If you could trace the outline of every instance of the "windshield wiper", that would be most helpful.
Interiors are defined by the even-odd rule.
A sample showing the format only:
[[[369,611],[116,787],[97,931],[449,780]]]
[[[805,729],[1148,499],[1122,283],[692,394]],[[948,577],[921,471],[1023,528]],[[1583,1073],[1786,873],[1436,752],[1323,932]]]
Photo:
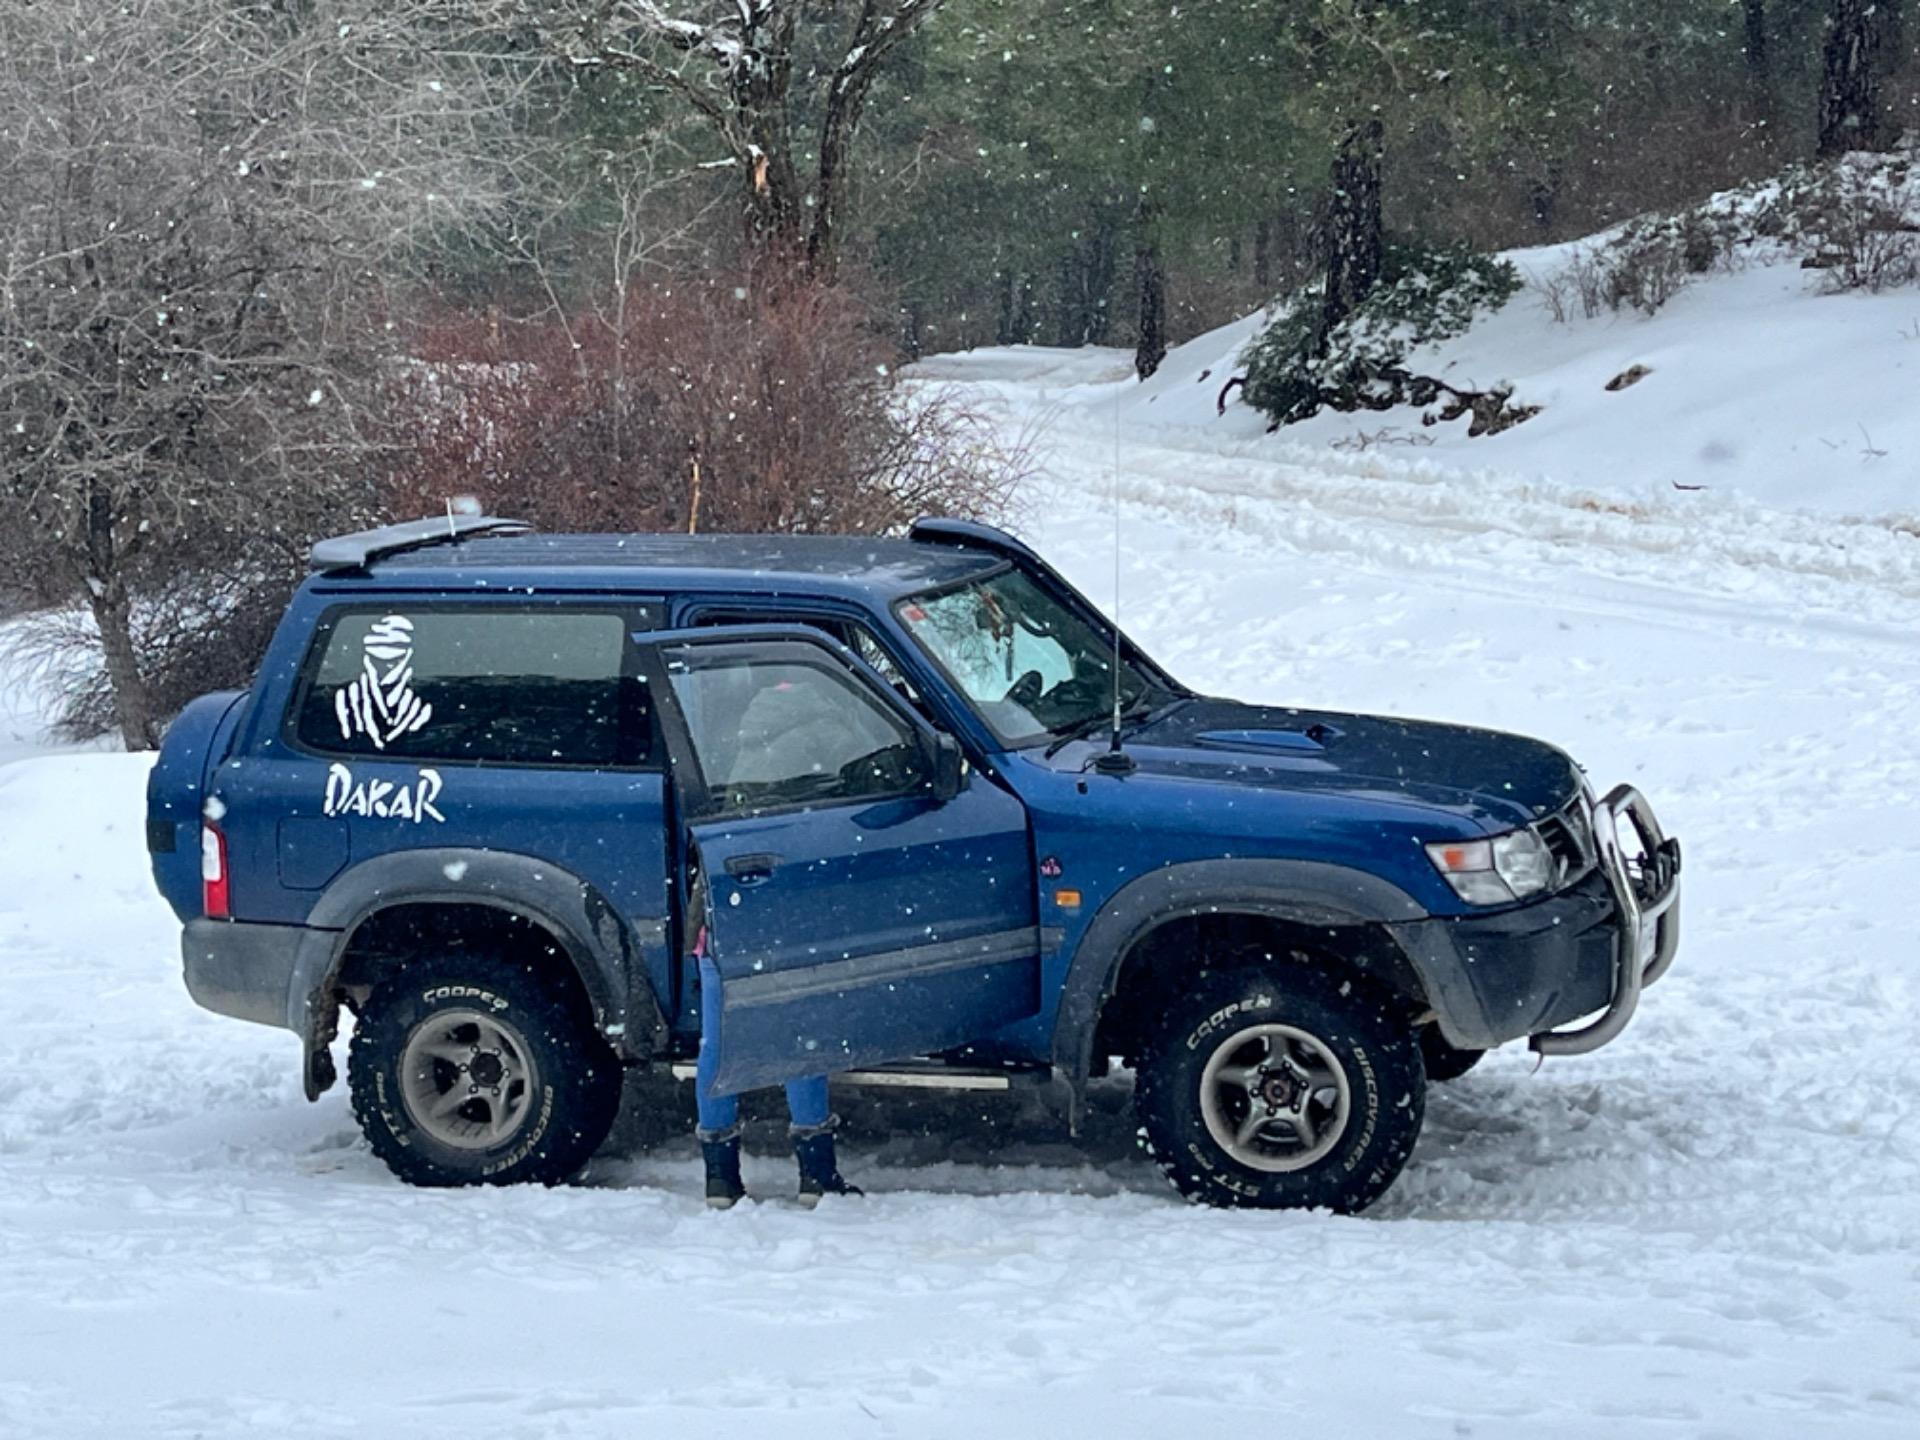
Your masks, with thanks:
[[[1056,737],[1043,752],[1043,757],[1051,759],[1070,743],[1088,738],[1113,724],[1112,712],[1098,712],[1068,726],[1066,730],[1056,733]],[[1119,718],[1122,725],[1138,722],[1150,716],[1158,707],[1148,696],[1142,695],[1123,711]]]

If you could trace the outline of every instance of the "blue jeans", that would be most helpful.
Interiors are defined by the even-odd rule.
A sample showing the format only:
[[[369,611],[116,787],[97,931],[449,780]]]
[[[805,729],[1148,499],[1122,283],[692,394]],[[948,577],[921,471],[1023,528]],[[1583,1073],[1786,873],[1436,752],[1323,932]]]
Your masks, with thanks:
[[[738,1096],[714,1096],[711,1086],[718,1063],[717,1044],[721,1004],[721,981],[713,960],[703,957],[699,961],[701,1000],[701,1039],[696,1072],[696,1092],[699,1128],[704,1138],[729,1132],[738,1124]],[[796,1129],[818,1128],[829,1123],[829,1086],[825,1075],[786,1082],[785,1088],[792,1127]]]

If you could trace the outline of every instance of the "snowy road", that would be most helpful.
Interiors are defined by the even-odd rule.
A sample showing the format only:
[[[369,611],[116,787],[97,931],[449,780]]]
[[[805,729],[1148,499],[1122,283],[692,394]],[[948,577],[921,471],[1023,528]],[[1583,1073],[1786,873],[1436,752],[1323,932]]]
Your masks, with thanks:
[[[706,1214],[673,1086],[637,1086],[620,1135],[580,1186],[558,1191],[411,1193],[390,1180],[359,1141],[340,1093],[311,1108],[297,1096],[292,1038],[201,1015],[178,987],[173,927],[145,878],[137,758],[70,754],[0,765],[0,1436],[1018,1436],[1285,1433],[1363,1436],[1905,1436],[1920,1433],[1920,1005],[1909,911],[1920,854],[1920,540],[1834,519],[1791,519],[1723,498],[1656,511],[1541,486],[1449,483],[1436,472],[1129,423],[1123,431],[1124,620],[1178,675],[1224,693],[1494,724],[1558,740],[1608,782],[1639,783],[1689,848],[1686,932],[1679,963],[1615,1048],[1534,1072],[1509,1051],[1431,1099],[1427,1132],[1397,1190],[1366,1219],[1213,1213],[1183,1208],[1133,1149],[1123,1087],[1108,1086],[1082,1143],[1058,1139],[1044,1097],[875,1105],[850,1096],[849,1173],[871,1196],[806,1215],[776,1203]],[[1110,419],[1073,402],[1050,419],[1047,473],[1026,506],[1026,530],[1100,601],[1111,599]],[[1066,375],[995,377],[1019,407],[1086,398]],[[790,1183],[767,1127],[747,1175],[764,1192]]]

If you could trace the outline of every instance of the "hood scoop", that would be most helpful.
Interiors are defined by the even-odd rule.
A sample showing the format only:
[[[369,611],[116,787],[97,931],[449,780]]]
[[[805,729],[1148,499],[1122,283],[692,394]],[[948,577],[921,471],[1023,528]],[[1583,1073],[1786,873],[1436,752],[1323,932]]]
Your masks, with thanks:
[[[1194,743],[1207,747],[1242,751],[1259,750],[1293,753],[1321,753],[1340,738],[1341,732],[1333,726],[1315,722],[1300,729],[1239,729],[1206,731],[1194,736]]]

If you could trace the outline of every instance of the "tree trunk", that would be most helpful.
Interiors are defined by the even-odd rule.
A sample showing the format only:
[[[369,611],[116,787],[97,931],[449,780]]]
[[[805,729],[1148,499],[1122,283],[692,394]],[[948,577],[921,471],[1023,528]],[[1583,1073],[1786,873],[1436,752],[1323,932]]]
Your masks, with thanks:
[[[147,685],[140,672],[131,627],[131,603],[123,585],[116,580],[101,582],[96,578],[89,585],[90,606],[95,619],[116,716],[128,751],[153,749],[158,738]]]
[[[1563,178],[1562,169],[1558,162],[1550,162],[1543,173],[1534,179],[1529,188],[1529,195],[1534,221],[1543,238],[1551,238],[1558,220],[1558,204]]]
[[[1166,356],[1166,294],[1165,277],[1153,231],[1153,213],[1151,207],[1143,204],[1139,213],[1134,275],[1138,309],[1135,369],[1140,380],[1149,379],[1157,370]]]
[[[1385,249],[1381,187],[1384,135],[1383,123],[1376,118],[1348,129],[1333,163],[1327,239],[1326,285],[1317,337],[1319,345],[1373,292],[1383,270]]]
[[[1830,0],[1819,101],[1818,156],[1830,159],[1851,151],[1877,149],[1880,134],[1878,54],[1882,33],[1881,22],[1876,16],[1876,0]]]
[[[807,241],[807,264],[812,275],[831,284],[837,273],[840,217],[845,195],[851,148],[863,108],[865,91],[834,84],[829,89],[820,145],[812,228]]]
[[[1264,294],[1270,292],[1272,284],[1272,256],[1273,222],[1269,219],[1262,219],[1255,226],[1252,265],[1252,277],[1256,287]]]
[[[1035,305],[1035,288],[1032,276],[1024,272],[1019,275],[1016,292],[1017,300],[1014,312],[1014,343],[1021,344],[1031,343],[1036,332]]]
[[[1744,21],[1743,46],[1750,106],[1755,123],[1770,129],[1776,120],[1771,46],[1765,0],[1743,0]]]
[[[1088,325],[1084,302],[1084,265],[1080,246],[1075,246],[1060,257],[1058,291],[1059,298],[1054,343],[1066,349],[1085,344]]]
[[[1111,320],[1111,297],[1115,277],[1118,228],[1110,217],[1103,216],[1094,223],[1082,272],[1086,289],[1086,329],[1084,343],[1098,345],[1107,342]]]

